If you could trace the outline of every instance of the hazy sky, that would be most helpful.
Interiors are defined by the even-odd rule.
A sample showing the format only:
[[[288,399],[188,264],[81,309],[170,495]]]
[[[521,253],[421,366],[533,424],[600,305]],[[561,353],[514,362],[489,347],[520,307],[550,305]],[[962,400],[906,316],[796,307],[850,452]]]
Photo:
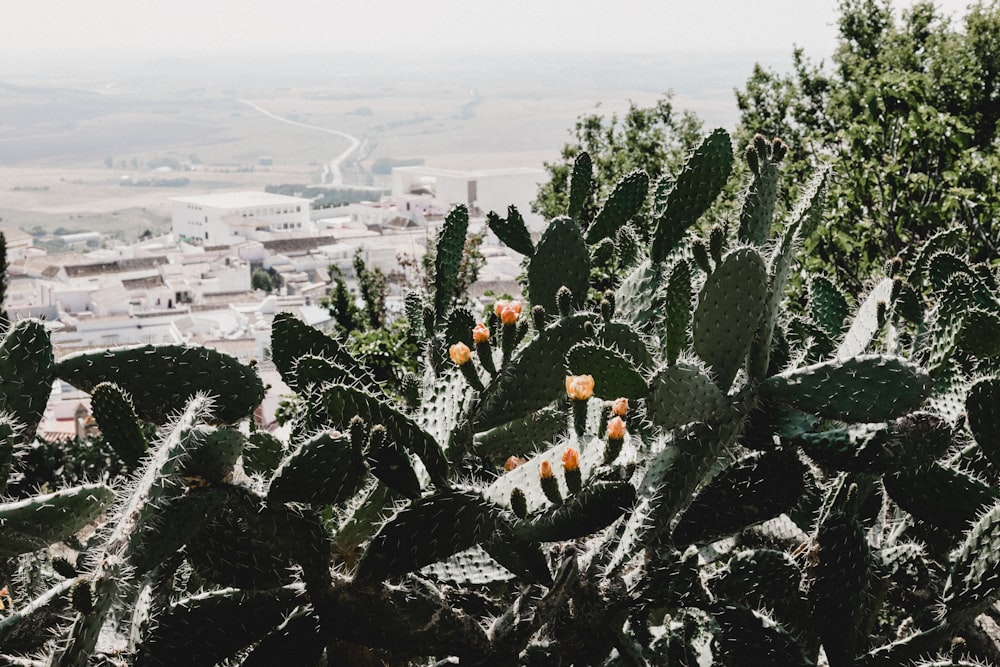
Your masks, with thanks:
[[[108,55],[144,55],[289,54],[348,50],[445,52],[558,51],[608,52],[725,51],[789,52],[793,43],[804,46],[814,58],[829,55],[835,41],[836,0],[493,0],[352,0],[106,0],[3,0],[3,19],[0,23],[0,54],[13,66],[23,59],[43,60],[93,53]],[[948,12],[962,11],[967,0],[945,0],[939,3]]]

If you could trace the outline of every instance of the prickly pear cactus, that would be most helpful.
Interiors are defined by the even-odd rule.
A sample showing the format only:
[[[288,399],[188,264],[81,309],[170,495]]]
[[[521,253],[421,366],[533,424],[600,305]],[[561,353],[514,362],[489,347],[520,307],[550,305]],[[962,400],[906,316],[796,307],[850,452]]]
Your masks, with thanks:
[[[496,236],[525,257],[528,303],[501,300],[484,320],[453,304],[454,283],[469,221],[465,209],[452,211],[438,240],[432,290],[405,299],[411,332],[422,338],[426,364],[401,403],[337,341],[283,312],[273,320],[274,364],[296,396],[291,438],[253,431],[247,420],[264,393],[256,369],[214,352],[172,346],[89,352],[55,362],[40,323],[17,324],[0,347],[0,484],[23,475],[50,382],[56,375],[92,393],[100,429],[133,471],[128,481],[55,489],[0,505],[0,661],[12,664],[473,665],[567,664],[904,665],[945,650],[1000,599],[999,338],[992,332],[1000,307],[994,275],[961,261],[960,234],[941,234],[876,277],[865,295],[844,295],[828,276],[800,275],[801,249],[822,219],[827,171],[822,169],[784,219],[776,219],[785,144],[757,136],[745,153],[751,176],[738,203],[739,225],[704,227],[702,217],[726,187],[734,161],[730,136],[719,129],[706,138],[676,177],[653,184],[639,171],[624,178],[597,212],[590,211],[593,164],[584,153],[574,163],[568,211],[533,240],[515,208],[487,219]],[[631,225],[650,210],[651,243],[644,247]],[[609,277],[600,266],[626,267],[626,275]],[[995,657],[977,646],[968,661]]]

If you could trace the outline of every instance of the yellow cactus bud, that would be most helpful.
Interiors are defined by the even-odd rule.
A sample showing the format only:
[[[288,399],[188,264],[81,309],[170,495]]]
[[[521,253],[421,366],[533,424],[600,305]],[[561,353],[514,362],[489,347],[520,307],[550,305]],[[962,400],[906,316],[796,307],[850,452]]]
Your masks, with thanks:
[[[490,334],[489,329],[482,323],[477,323],[472,331],[473,341],[478,345],[486,342],[489,340]]]
[[[565,383],[567,395],[574,400],[583,401],[589,400],[593,396],[594,384],[593,376],[587,375],[571,376],[566,377]]]
[[[607,429],[607,438],[615,440],[623,440],[627,429],[625,423],[619,416],[615,416],[608,422]]]
[[[523,464],[526,463],[526,459],[522,458],[512,455],[506,461],[504,465],[505,471],[509,472]]]
[[[562,463],[566,471],[575,471],[579,469],[579,451],[572,447],[567,447],[562,456]]]
[[[461,366],[467,363],[471,360],[471,350],[465,343],[459,342],[449,347],[449,355],[451,359],[456,365]]]
[[[615,416],[624,417],[627,413],[629,409],[629,403],[627,398],[622,397],[615,400],[612,405],[612,412]]]
[[[541,479],[551,479],[554,475],[553,469],[551,463],[547,460],[543,460],[540,465],[539,473]]]

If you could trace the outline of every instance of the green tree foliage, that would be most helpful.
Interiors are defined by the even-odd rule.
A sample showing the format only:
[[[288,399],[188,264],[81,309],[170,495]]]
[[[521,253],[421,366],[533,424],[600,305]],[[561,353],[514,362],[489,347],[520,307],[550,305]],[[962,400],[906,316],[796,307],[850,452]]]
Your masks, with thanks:
[[[254,290],[260,290],[269,293],[274,289],[275,285],[269,273],[262,269],[255,269],[251,275],[251,285]]]
[[[575,157],[584,150],[592,157],[595,186],[584,204],[580,222],[588,225],[621,177],[635,170],[644,170],[652,182],[664,175],[675,173],[687,155],[698,143],[702,135],[702,122],[690,111],[675,111],[671,93],[666,93],[652,107],[642,107],[632,103],[622,118],[613,113],[610,117],[595,113],[579,117],[572,132],[573,140],[563,146],[559,160],[544,165],[551,179],[540,187],[537,198],[532,204],[532,210],[548,219],[564,214],[569,208],[570,178]]]
[[[795,183],[817,162],[831,160],[835,167],[826,222],[808,252],[813,269],[824,265],[854,289],[882,258],[903,254],[939,230],[958,225],[966,231],[973,262],[995,258],[1000,247],[1000,191],[997,123],[1000,115],[1000,2],[981,2],[971,6],[963,21],[952,23],[928,2],[919,2],[896,17],[888,0],[841,0],[838,45],[829,68],[810,62],[801,49],[794,52],[794,71],[786,76],[757,66],[737,99],[741,112],[740,144],[756,133],[785,138],[791,148],[785,168]]]
[[[369,268],[364,260],[362,247],[357,247],[353,259],[353,265],[361,294],[365,307],[365,314],[369,328],[376,329],[383,326],[386,320],[386,300],[389,290],[387,277],[379,267]]]

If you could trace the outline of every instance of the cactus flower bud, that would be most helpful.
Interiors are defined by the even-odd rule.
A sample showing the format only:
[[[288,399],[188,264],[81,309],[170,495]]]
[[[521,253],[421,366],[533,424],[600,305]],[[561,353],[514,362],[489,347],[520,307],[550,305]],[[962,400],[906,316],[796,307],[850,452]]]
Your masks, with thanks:
[[[509,472],[523,464],[526,463],[526,459],[522,458],[512,455],[506,461],[504,465],[505,472]]]
[[[582,474],[580,468],[579,454],[578,450],[572,447],[567,447],[562,456],[562,461],[564,469],[564,475],[568,491],[572,494],[579,493],[582,488]]]
[[[575,376],[571,375],[566,377],[565,384],[567,395],[572,399],[579,401],[587,401],[593,396],[594,384],[594,378],[590,375],[583,375]]]
[[[519,317],[520,312],[520,308],[516,309],[513,307],[508,305],[501,310],[500,317],[502,324],[507,325],[512,325],[516,323]]]
[[[462,366],[471,360],[471,350],[465,343],[459,342],[450,346],[449,351],[449,355],[452,361],[458,366]]]
[[[629,407],[628,399],[624,397],[620,397],[612,403],[612,414],[618,417],[624,417],[628,413]]]
[[[474,341],[477,345],[488,342],[490,335],[489,329],[482,323],[477,323],[473,329],[472,336]]]
[[[540,465],[539,471],[540,481],[540,485],[545,496],[552,504],[559,505],[562,503],[562,497],[557,480],[554,476],[552,465],[548,460],[543,460]]]
[[[579,454],[578,450],[572,447],[567,447],[562,456],[562,462],[566,471],[574,471],[579,469]]]
[[[623,440],[626,432],[626,427],[625,423],[620,416],[616,416],[610,420],[609,420],[607,428],[607,438],[614,440]]]

